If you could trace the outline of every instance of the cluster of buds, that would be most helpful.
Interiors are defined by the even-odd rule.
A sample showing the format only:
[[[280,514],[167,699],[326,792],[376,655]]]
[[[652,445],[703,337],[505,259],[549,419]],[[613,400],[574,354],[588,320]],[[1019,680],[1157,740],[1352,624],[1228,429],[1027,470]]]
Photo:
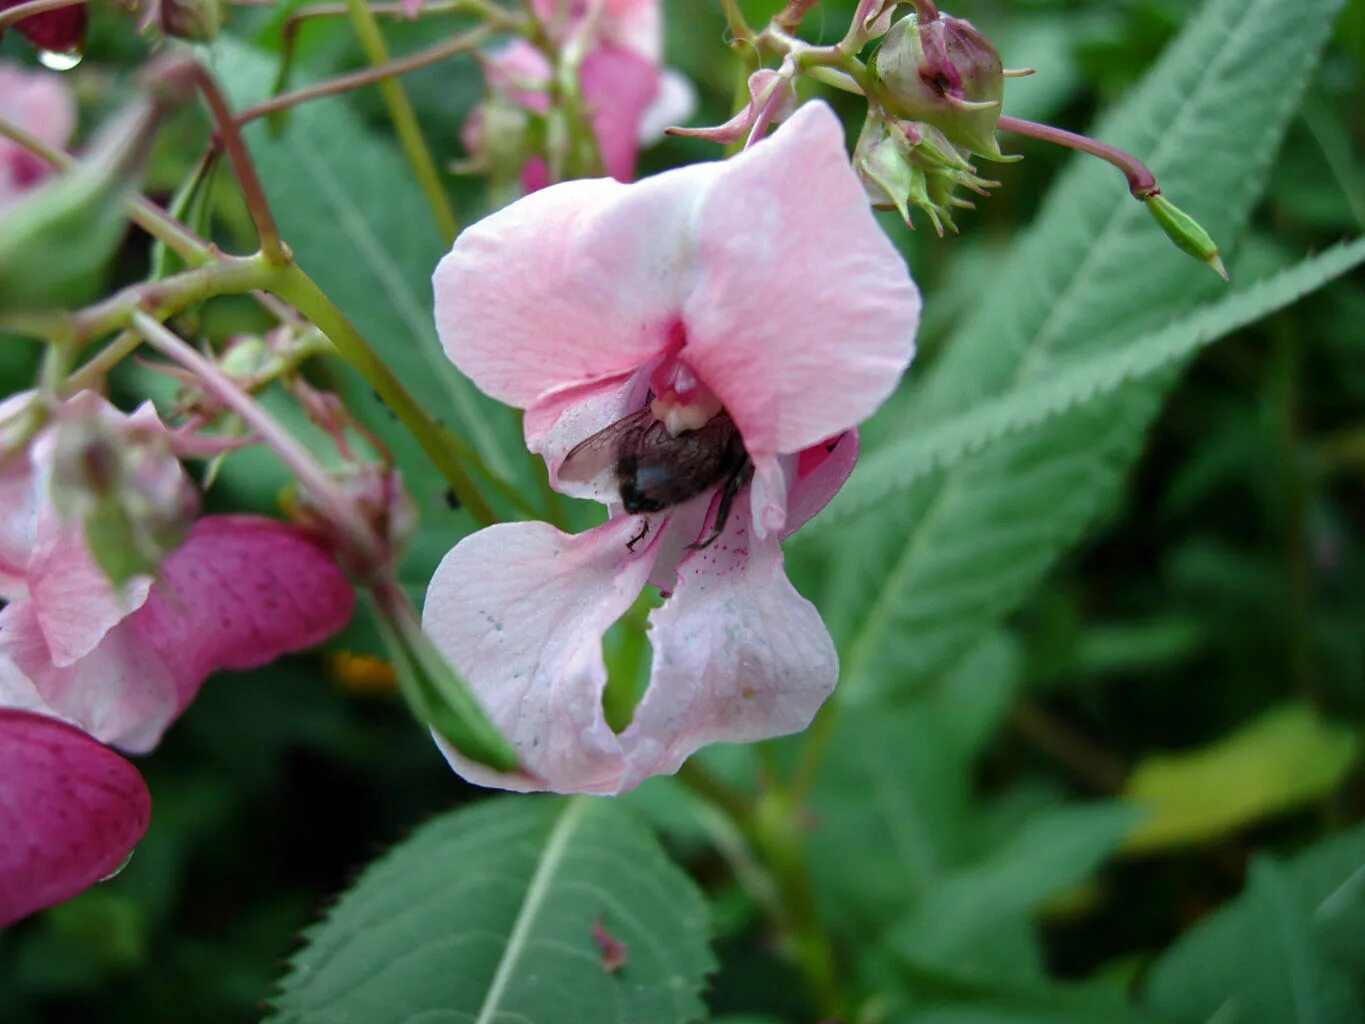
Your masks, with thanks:
[[[951,213],[954,208],[971,208],[974,204],[957,194],[960,188],[982,195],[997,184],[978,175],[973,156],[1006,162],[995,137],[1006,76],[998,51],[970,22],[931,10],[916,10],[892,24],[868,64],[870,110],[854,154],[854,164],[875,207],[896,209],[909,225],[911,207],[925,211],[939,234],[956,229]]]

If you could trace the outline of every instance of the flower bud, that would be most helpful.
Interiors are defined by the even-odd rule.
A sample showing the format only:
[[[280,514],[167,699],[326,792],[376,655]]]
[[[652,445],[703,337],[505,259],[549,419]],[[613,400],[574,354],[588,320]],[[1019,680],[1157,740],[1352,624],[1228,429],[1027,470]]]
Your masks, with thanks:
[[[1207,265],[1225,281],[1229,279],[1216,245],[1205,229],[1190,216],[1170,202],[1158,191],[1142,199],[1144,204],[1158,224],[1177,247]]]
[[[913,12],[893,25],[873,57],[871,69],[881,85],[891,113],[902,119],[926,123],[939,129],[953,145],[992,159],[1003,159],[994,135],[1003,97],[1004,79],[1001,58],[993,45],[966,20],[943,15],[926,22]]]
[[[53,453],[50,486],[55,507],[64,518],[81,520],[88,546],[97,563],[117,586],[136,575],[154,572],[161,560],[182,542],[198,510],[198,497],[171,450],[170,439],[158,419],[142,414],[125,417],[90,392],[66,402],[52,437]]]
[[[222,27],[224,10],[221,0],[154,0],[149,12],[150,18],[167,36],[184,39],[194,42],[210,42],[217,37]]]
[[[938,234],[942,237],[945,227],[957,231],[950,212],[955,207],[971,207],[971,203],[956,196],[957,188],[963,187],[984,195],[987,188],[998,184],[978,177],[974,168],[948,140],[943,133],[925,124],[902,124],[869,117],[854,150],[853,164],[872,205],[877,208],[896,209],[908,225],[913,227],[909,208],[916,207],[928,214]]]

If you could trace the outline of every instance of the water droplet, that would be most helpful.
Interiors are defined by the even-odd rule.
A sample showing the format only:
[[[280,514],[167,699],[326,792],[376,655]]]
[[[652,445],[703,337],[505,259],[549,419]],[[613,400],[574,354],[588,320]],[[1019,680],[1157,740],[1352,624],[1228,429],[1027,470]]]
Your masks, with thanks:
[[[40,63],[48,69],[56,71],[69,71],[81,63],[83,56],[83,52],[79,50],[65,51],[57,51],[41,50],[37,55]]]
[[[98,880],[102,883],[110,881],[119,875],[129,864],[133,858],[135,850],[131,850],[128,854],[118,866],[113,869],[110,873]]]

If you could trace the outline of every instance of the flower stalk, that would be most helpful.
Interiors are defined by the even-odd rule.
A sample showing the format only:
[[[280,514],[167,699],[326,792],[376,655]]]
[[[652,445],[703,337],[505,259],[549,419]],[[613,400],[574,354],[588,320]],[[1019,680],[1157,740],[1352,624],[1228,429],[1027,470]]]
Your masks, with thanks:
[[[447,244],[452,243],[459,230],[459,224],[435,162],[423,136],[414,111],[403,87],[393,76],[385,76],[377,84],[391,121],[419,185],[431,208],[436,225]],[[390,64],[391,56],[375,17],[364,0],[346,0],[353,28],[372,67],[377,68]]]

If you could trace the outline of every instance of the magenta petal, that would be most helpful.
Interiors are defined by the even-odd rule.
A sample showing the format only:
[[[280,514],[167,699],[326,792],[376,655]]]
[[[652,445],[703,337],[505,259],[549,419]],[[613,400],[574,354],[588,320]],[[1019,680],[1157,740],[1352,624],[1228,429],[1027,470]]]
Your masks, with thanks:
[[[465,538],[445,557],[431,581],[423,611],[423,627],[466,680],[530,772],[545,780],[543,787],[492,772],[442,747],[453,767],[470,782],[502,788],[607,793],[617,792],[624,767],[619,741],[605,721],[601,697],[607,677],[600,644],[607,629],[631,606],[643,587],[653,562],[653,548],[639,543],[633,556],[625,547],[639,526],[636,517],[621,517],[580,535],[567,535],[542,522],[495,525]]]
[[[649,688],[622,740],[631,768],[621,787],[628,789],[650,775],[675,772],[689,755],[709,743],[756,741],[803,730],[835,686],[839,669],[832,641],[815,607],[798,593],[787,579],[776,537],[752,540],[747,497],[737,500],[727,530],[710,548],[690,554],[678,568],[678,585],[664,605],[650,616],[653,665]]]
[[[789,490],[785,525],[780,535],[784,540],[822,510],[842,486],[854,468],[859,454],[860,445],[858,431],[853,429],[821,442],[799,453],[794,460],[794,480]]]
[[[581,85],[606,172],[620,182],[633,179],[638,150],[641,121],[660,91],[660,72],[656,65],[631,51],[611,46],[603,46],[588,55],[583,61],[580,72]]]
[[[47,717],[0,708],[0,927],[5,927],[35,911],[70,898],[116,870],[144,834],[150,821],[151,803],[145,783],[132,765],[79,730]]]
[[[142,609],[127,624],[164,660],[173,675],[183,709],[208,674],[221,669],[246,669],[264,665],[286,653],[310,647],[326,639],[348,622],[355,601],[351,586],[328,552],[311,533],[267,518],[248,516],[210,516],[197,521],[185,543],[162,565],[157,582]]]
[[[861,422],[894,390],[913,353],[921,300],[904,262],[875,219],[847,159],[842,125],[826,105],[814,101],[802,106],[774,135],[724,164],[723,177],[708,190],[694,217],[696,277],[683,313],[688,342],[681,356],[723,402],[739,427],[751,456],[795,453]]]

